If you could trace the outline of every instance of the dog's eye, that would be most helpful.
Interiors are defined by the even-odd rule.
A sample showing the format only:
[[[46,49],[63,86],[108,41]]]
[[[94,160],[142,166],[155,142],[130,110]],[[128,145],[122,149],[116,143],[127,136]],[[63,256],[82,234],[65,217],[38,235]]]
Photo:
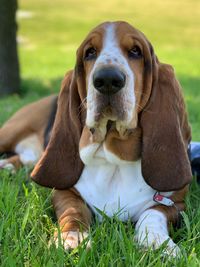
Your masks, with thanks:
[[[90,48],[88,48],[85,53],[85,60],[91,60],[96,58],[97,54],[96,49],[92,47]]]
[[[131,58],[137,59],[142,57],[142,53],[140,48],[138,47],[140,46],[135,46],[130,50],[128,52],[128,56]]]

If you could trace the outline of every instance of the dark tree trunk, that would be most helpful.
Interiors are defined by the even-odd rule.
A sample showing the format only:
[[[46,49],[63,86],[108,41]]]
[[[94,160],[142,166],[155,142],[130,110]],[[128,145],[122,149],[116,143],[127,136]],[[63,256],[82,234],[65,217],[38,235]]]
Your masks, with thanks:
[[[0,96],[19,92],[20,83],[19,70],[19,64],[17,52],[16,32],[17,32],[16,16],[17,4],[17,0],[0,0]]]

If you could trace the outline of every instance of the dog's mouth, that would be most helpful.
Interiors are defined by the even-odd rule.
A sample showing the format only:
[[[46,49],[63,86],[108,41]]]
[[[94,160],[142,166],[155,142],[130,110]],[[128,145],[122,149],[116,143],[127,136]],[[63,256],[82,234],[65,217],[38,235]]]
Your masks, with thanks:
[[[108,120],[106,127],[107,133],[111,130],[114,129],[116,129],[116,121],[114,121]]]
[[[101,95],[96,98],[96,103],[95,118],[95,122],[98,122],[107,118],[107,120],[116,121],[125,121],[127,116],[125,109],[126,105],[127,104],[123,102],[123,98],[120,98],[122,97],[116,95],[112,97],[107,96],[107,97]]]
[[[99,94],[96,95],[95,102],[96,103],[93,115],[94,119],[92,125],[88,124],[89,129],[93,136],[94,140],[100,142],[104,140],[109,132],[114,131],[118,132],[118,133],[121,138],[125,138],[135,127],[134,118],[133,112],[131,111],[133,104],[125,100],[123,96],[119,92],[111,97],[110,96],[106,96]]]
[[[133,132],[135,128],[130,128],[126,126],[127,125],[122,122],[117,120],[113,120],[106,118],[105,118],[99,122],[102,122],[100,123],[94,127],[90,128],[90,131],[93,136],[94,141],[98,142],[102,142],[106,138],[107,134],[108,134],[114,131],[115,133],[116,131],[121,139],[125,139]]]

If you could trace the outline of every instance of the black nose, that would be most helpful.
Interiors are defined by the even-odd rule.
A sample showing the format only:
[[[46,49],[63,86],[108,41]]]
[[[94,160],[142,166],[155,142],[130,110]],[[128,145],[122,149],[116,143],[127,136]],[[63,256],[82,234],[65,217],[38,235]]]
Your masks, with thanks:
[[[105,67],[96,71],[93,76],[93,84],[94,86],[100,93],[108,95],[111,95],[116,93],[124,87],[126,78],[123,72],[122,72],[118,69],[113,67],[109,67],[105,68]]]

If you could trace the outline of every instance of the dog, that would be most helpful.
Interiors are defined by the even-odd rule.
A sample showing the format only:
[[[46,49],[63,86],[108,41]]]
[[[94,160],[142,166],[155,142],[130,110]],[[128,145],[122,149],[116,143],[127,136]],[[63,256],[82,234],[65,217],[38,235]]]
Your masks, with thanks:
[[[90,32],[77,51],[77,58],[74,70],[68,72],[63,81],[57,103],[57,110],[50,139],[45,150],[41,148],[44,141],[44,134],[52,108],[52,99],[46,100],[49,104],[45,116],[40,112],[33,122],[25,123],[21,130],[20,138],[15,134],[14,123],[11,128],[3,126],[0,133],[1,151],[6,141],[11,140],[9,148],[19,155],[21,162],[26,163],[22,158],[19,148],[26,139],[26,149],[33,140],[34,150],[40,143],[40,152],[34,159],[34,163],[40,158],[31,174],[32,179],[37,183],[46,187],[55,188],[53,199],[53,204],[59,223],[63,245],[67,249],[75,248],[87,237],[93,213],[102,219],[101,215],[97,210],[102,210],[109,218],[120,210],[118,217],[123,221],[130,219],[135,223],[135,238],[142,247],[152,247],[156,249],[166,242],[166,253],[176,255],[181,251],[169,236],[168,225],[177,222],[180,211],[184,210],[184,199],[191,181],[192,177],[187,151],[191,138],[191,132],[180,86],[170,65],[160,63],[155,54],[153,47],[144,34],[125,22],[106,22],[98,26]],[[40,127],[35,131],[31,129],[29,135],[25,125],[36,125],[40,117]],[[58,232],[54,233],[54,242],[58,244]]]

